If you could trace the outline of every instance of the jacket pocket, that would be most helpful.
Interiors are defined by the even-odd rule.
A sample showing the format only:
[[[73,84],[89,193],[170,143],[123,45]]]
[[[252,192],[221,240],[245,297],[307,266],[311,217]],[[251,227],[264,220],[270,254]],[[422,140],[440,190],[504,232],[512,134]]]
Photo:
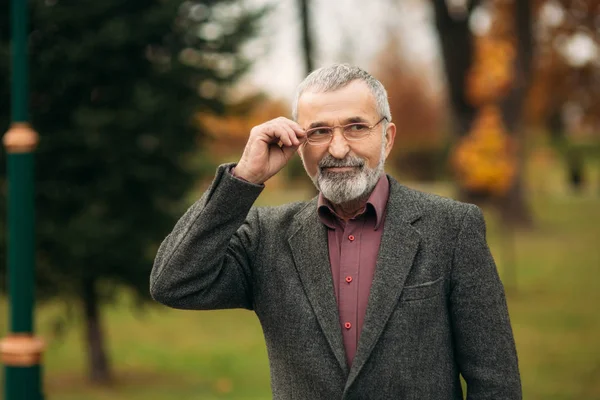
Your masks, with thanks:
[[[444,284],[445,281],[443,277],[441,277],[433,281],[428,282],[421,284],[410,286],[405,286],[402,291],[400,301],[408,301],[421,300],[439,296],[443,294],[445,285]]]

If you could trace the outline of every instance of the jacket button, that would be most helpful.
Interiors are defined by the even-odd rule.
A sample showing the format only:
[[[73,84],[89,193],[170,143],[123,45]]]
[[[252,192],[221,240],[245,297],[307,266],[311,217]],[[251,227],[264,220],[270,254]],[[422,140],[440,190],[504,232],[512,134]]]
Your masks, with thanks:
[[[355,240],[355,236],[353,235],[349,235],[348,238],[350,241],[354,241]]]
[[[346,329],[350,329],[352,326],[350,322],[346,322],[344,325],[344,326]]]
[[[351,283],[353,279],[351,276],[347,276],[345,279],[345,280],[347,283]]]

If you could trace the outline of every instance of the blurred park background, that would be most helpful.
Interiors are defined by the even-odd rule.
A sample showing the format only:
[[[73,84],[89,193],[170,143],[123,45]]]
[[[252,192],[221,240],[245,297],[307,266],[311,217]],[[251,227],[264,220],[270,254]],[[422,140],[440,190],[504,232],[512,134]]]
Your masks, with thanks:
[[[148,279],[156,249],[181,214],[205,189],[219,163],[238,160],[251,127],[279,115],[289,116],[294,88],[310,70],[337,61],[363,66],[384,83],[389,93],[393,118],[399,129],[394,151],[388,160],[387,170],[408,186],[479,204],[485,209],[489,241],[506,289],[520,361],[525,399],[600,399],[600,0],[336,0],[127,0],[80,1],[30,0],[30,120],[42,139],[36,153],[36,330],[47,342],[43,365],[46,398],[70,400],[131,399],[270,399],[268,361],[260,327],[253,313],[239,310],[196,312],[170,310],[149,300]],[[258,201],[263,205],[308,199],[315,193],[297,157],[269,183]],[[0,127],[7,130],[10,124],[10,66],[9,1],[0,0]],[[6,152],[0,153],[0,288],[0,338],[7,333],[6,259]]]

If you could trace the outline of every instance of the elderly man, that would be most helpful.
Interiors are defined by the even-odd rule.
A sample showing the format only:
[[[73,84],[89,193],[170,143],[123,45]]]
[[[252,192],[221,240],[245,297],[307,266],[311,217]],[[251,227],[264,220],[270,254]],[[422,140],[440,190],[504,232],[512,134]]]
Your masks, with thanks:
[[[159,249],[150,280],[151,295],[158,301],[173,308],[198,310],[236,308],[254,310],[262,324],[270,361],[272,390],[274,399],[424,399],[463,399],[460,375],[467,381],[467,399],[521,399],[521,390],[517,359],[503,288],[486,242],[484,217],[478,207],[409,189],[384,173],[384,163],[394,143],[396,129],[391,117],[385,89],[380,82],[361,69],[347,65],[335,65],[314,71],[299,86],[291,120],[281,117],[253,128],[239,163],[220,166],[208,191],[184,214]],[[297,151],[320,194],[310,201],[265,208],[252,207],[267,180],[283,168]]]

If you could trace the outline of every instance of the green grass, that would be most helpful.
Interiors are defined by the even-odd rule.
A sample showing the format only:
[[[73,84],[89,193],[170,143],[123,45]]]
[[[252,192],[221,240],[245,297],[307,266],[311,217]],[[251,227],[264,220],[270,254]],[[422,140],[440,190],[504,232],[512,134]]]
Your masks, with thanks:
[[[514,243],[518,256],[516,264],[517,277],[516,284],[505,281],[509,294],[509,304],[518,350],[526,399],[600,399],[600,323],[598,283],[600,279],[600,229],[597,223],[600,219],[600,201],[563,201],[551,200],[537,206],[539,225],[535,232],[517,234]],[[491,235],[492,248],[498,259],[502,276],[506,278],[509,266],[502,262],[502,247],[498,238]]]
[[[554,185],[557,176],[549,176],[533,190],[533,207],[536,218],[536,229],[517,233],[509,240],[502,236],[493,215],[488,213],[488,238],[507,289],[510,312],[519,354],[525,400],[600,399],[600,291],[600,197],[589,193],[578,198]],[[44,362],[47,399],[80,400],[126,399],[130,400],[191,399],[270,399],[268,361],[260,327],[253,313],[240,310],[201,312],[178,311],[155,305],[138,315],[125,293],[119,304],[104,308],[104,320],[109,342],[109,351],[117,379],[114,386],[107,388],[92,387],[85,383],[85,354],[80,321],[76,321],[63,338],[53,334],[53,322],[65,312],[57,303],[38,308],[37,328],[49,343]],[[283,192],[266,191],[259,200],[260,204],[278,203],[307,196],[311,191],[301,189]],[[6,303],[0,302],[0,335],[4,336]],[[449,186],[436,185],[431,190],[448,194]],[[515,280],[511,278],[511,268],[517,271]],[[509,256],[513,250],[516,255],[516,262]]]

